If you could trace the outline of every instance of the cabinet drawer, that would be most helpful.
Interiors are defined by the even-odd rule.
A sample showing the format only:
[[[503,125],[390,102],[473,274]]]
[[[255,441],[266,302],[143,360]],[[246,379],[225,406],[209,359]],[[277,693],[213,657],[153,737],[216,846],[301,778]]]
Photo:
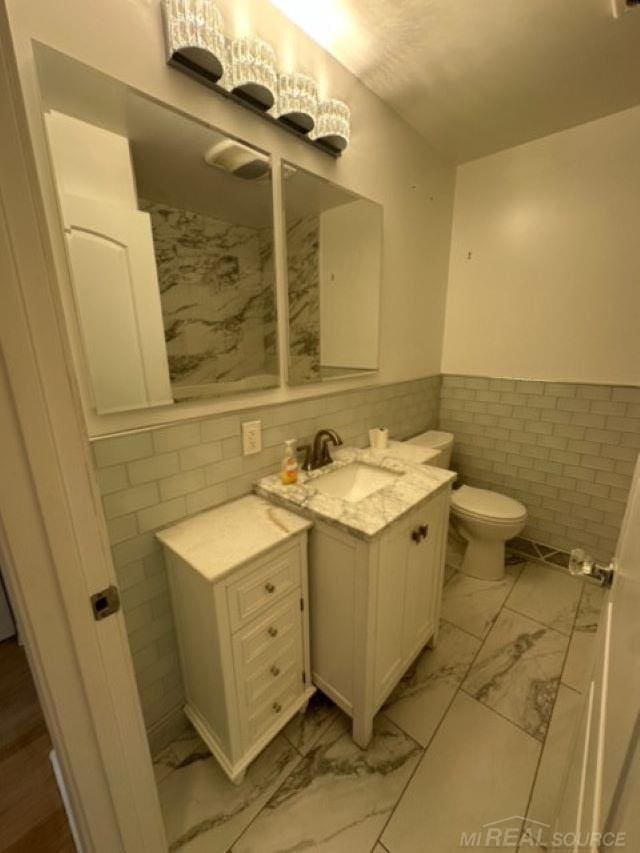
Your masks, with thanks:
[[[295,637],[300,643],[302,627],[299,590],[296,590],[283,601],[274,605],[258,620],[235,634],[233,639],[235,666],[237,671],[247,675],[254,671],[258,661],[277,651],[283,643]]]
[[[251,667],[249,672],[238,671],[239,691],[242,701],[247,708],[251,708],[265,701],[271,696],[277,694],[293,673],[297,673],[301,680],[303,671],[301,633],[289,635],[287,640],[262,657]]]
[[[227,598],[232,630],[236,630],[247,623],[299,585],[300,579],[300,549],[295,545],[264,562],[260,567],[243,575],[240,579],[227,585]]]
[[[300,672],[293,672],[277,692],[246,717],[246,730],[247,746],[253,743],[272,727],[278,723],[280,718],[284,715],[292,703],[300,696],[304,689]]]

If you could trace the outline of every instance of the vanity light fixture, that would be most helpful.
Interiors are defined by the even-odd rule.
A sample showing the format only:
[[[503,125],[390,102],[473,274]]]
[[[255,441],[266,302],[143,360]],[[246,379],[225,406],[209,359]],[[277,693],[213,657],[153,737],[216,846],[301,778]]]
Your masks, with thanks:
[[[311,131],[314,127],[317,119],[318,103],[316,82],[308,76],[300,73],[283,73],[279,75],[278,90],[277,117],[283,122],[305,133]]]
[[[277,77],[275,52],[269,44],[258,38],[252,37],[242,37],[234,40],[231,44],[231,67],[229,84],[232,92],[260,109],[269,110],[275,104],[277,93]]]
[[[350,108],[343,102],[336,99],[330,99],[320,103],[318,107],[318,114],[316,126],[309,137],[334,151],[342,151],[348,146],[350,134]]]
[[[222,77],[226,69],[227,44],[223,29],[223,18],[216,6],[208,0],[166,0],[162,3],[165,34],[169,64],[173,65],[215,83]]]
[[[161,0],[163,14],[168,63],[204,83],[225,96],[230,97],[259,113],[269,120],[278,121],[290,131],[336,157],[348,146],[350,129],[350,109],[344,102],[334,99],[318,102],[316,80],[299,72],[278,73],[275,52],[268,43],[254,36],[244,36],[230,40],[225,36],[222,16],[212,0]]]

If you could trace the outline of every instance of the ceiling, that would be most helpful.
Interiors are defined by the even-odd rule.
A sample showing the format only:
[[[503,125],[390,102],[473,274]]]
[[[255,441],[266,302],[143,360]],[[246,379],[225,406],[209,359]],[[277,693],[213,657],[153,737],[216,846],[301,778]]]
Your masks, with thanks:
[[[436,0],[327,0],[322,4],[285,0],[270,0],[400,114],[446,159],[460,163],[640,104],[640,7],[627,11],[624,0]],[[612,3],[620,9],[617,20],[612,13]]]

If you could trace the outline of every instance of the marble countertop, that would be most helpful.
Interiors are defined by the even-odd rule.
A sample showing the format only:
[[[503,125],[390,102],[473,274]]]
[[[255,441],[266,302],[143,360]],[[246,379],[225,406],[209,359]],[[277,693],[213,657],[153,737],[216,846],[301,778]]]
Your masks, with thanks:
[[[162,544],[193,567],[208,580],[215,581],[236,568],[310,527],[311,523],[300,515],[277,506],[271,502],[255,495],[249,495],[212,509],[158,532],[156,536]]]
[[[457,477],[454,472],[427,465],[419,461],[409,461],[396,454],[394,446],[383,450],[348,448],[331,449],[334,460],[332,465],[308,473],[302,472],[297,484],[285,486],[281,482],[279,474],[264,477],[253,486],[256,493],[313,520],[321,520],[365,540],[369,540],[381,534],[388,525],[400,518],[418,504],[448,486]],[[320,478],[339,468],[345,467],[352,462],[368,464],[399,475],[396,480],[355,503],[321,493],[313,484]]]

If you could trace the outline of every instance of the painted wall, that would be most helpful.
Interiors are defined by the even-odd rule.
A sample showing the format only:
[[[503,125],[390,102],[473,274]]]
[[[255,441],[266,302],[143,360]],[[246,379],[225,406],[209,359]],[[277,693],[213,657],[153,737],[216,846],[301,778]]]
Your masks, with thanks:
[[[225,18],[229,36],[250,30],[273,43],[284,69],[295,65],[319,78],[322,95],[331,94],[350,103],[353,118],[351,145],[337,161],[166,66],[159,3],[140,0],[67,0],[63,5],[37,0],[7,0],[8,13],[22,77],[30,128],[35,142],[38,167],[44,183],[51,222],[55,233],[56,215],[54,197],[47,189],[50,179],[44,143],[31,39],[39,40],[196,117],[383,205],[385,217],[382,310],[385,322],[381,330],[379,383],[403,380],[436,373],[440,366],[453,194],[454,168],[435,155],[420,136],[349,72],[263,0],[224,0],[218,4]],[[151,411],[88,418],[90,433],[96,435],[246,407],[247,397],[239,396],[225,401],[197,402]],[[340,386],[323,383],[315,388],[280,389],[251,395],[252,406],[330,392],[338,387],[359,387],[371,380],[345,380]],[[55,259],[62,278],[66,275],[63,247],[54,243]],[[276,264],[283,266],[282,247],[276,247]]]
[[[379,330],[380,235],[382,228],[381,210],[363,199],[322,212],[320,216],[320,309],[321,365],[341,368],[376,369],[378,365],[377,343]]]
[[[618,384],[640,384],[640,241],[637,234],[640,221],[640,106],[467,164],[458,168],[442,369],[444,373]]]

